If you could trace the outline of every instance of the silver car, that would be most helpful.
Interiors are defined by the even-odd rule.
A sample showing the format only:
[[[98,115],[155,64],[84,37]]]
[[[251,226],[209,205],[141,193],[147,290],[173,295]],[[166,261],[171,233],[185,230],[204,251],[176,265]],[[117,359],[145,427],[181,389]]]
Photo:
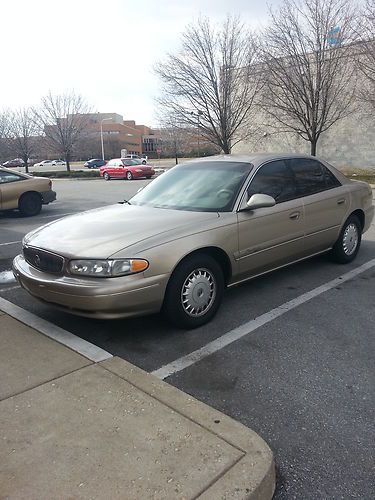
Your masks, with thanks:
[[[362,235],[369,227],[374,215],[371,189],[367,183],[350,181],[326,162],[304,155],[264,155],[218,156],[195,160],[175,167],[153,181],[127,202],[78,214],[53,222],[26,235],[23,242],[23,253],[14,259],[13,270],[20,284],[31,294],[44,302],[78,315],[100,318],[130,317],[162,311],[176,325],[183,328],[194,328],[208,322],[219,308],[225,287],[231,287],[256,276],[327,251],[339,263],[348,263],[354,259],[359,249]]]

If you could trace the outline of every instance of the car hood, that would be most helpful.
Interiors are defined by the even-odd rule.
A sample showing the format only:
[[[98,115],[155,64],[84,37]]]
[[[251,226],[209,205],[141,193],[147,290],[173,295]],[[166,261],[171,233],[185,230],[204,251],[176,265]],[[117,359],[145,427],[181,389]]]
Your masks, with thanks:
[[[173,210],[122,204],[118,204],[65,217],[33,231],[25,236],[24,243],[31,246],[44,249],[68,257],[91,258],[106,258],[132,245],[143,242],[144,248],[148,247],[147,240],[157,236],[160,242],[169,241],[181,235],[181,230],[185,233],[195,232],[198,225],[206,221],[217,219],[219,215],[215,212],[196,212]]]

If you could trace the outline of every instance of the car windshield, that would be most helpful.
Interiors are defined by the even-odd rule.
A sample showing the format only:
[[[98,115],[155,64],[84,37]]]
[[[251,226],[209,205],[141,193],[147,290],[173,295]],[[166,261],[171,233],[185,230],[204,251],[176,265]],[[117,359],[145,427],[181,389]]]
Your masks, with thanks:
[[[160,176],[148,185],[131,199],[131,204],[149,206],[159,208],[209,212],[215,211],[223,212],[232,210],[240,189],[252,168],[250,163],[207,161],[181,165],[173,168]]]
[[[125,165],[129,166],[134,165],[140,165],[143,163],[139,160],[135,159],[122,159],[122,163]]]

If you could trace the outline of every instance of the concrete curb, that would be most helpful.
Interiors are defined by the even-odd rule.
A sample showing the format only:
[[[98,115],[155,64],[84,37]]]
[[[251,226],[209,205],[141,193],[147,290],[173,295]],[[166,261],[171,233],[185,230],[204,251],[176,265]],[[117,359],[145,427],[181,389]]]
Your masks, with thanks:
[[[247,427],[154,376],[118,357],[102,358],[93,363],[90,350],[80,354],[73,352],[71,343],[65,344],[66,336],[48,332],[48,321],[42,324],[29,322],[29,318],[13,318],[22,312],[22,308],[8,312],[6,307],[0,308],[1,336],[3,344],[2,365],[3,394],[0,393],[0,422],[2,445],[0,460],[6,465],[6,471],[0,471],[0,481],[10,498],[20,498],[20,494],[27,493],[28,498],[48,498],[55,487],[61,496],[74,494],[76,498],[91,498],[93,485],[109,498],[120,498],[119,491],[127,485],[127,498],[198,498],[207,500],[232,499],[271,500],[275,489],[275,467],[272,451],[260,436]],[[134,477],[141,464],[140,459],[145,461],[155,490],[149,490],[147,482],[142,481],[140,486],[119,473],[116,468],[121,461],[130,478]],[[174,477],[182,482],[181,490],[174,490]],[[86,481],[87,470],[95,470],[97,475]],[[91,493],[77,490],[87,482]],[[120,435],[114,434],[113,427],[115,423],[118,427]],[[33,467],[33,475],[29,476],[29,468]],[[50,484],[50,478],[55,478],[56,483]],[[124,446],[129,452],[124,457]]]
[[[120,358],[115,357],[98,364],[125,380],[143,392],[151,396],[185,417],[193,421],[244,453],[242,459],[238,462],[208,488],[199,498],[208,500],[229,499],[241,499],[262,500],[271,499],[275,489],[275,468],[272,451],[265,442],[255,432],[238,422],[192,397],[176,388]]]

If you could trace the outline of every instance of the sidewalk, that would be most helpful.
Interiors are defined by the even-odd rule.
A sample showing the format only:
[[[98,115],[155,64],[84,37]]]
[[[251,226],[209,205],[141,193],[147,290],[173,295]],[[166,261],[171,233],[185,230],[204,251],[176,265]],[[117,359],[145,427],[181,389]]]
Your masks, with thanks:
[[[12,499],[143,499],[239,499],[248,498],[260,500],[271,498],[275,487],[275,478],[272,452],[261,438],[248,428],[164,382],[119,358],[114,357],[96,363],[0,311],[0,498]]]

